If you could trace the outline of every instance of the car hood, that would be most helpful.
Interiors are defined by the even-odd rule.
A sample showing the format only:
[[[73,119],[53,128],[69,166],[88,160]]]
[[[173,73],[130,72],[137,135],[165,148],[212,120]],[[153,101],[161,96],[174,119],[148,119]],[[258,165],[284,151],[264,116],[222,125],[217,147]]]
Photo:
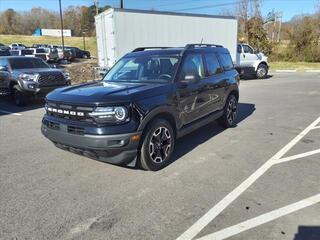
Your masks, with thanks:
[[[58,72],[62,72],[61,70],[48,68],[33,68],[29,69],[20,69],[12,70],[16,73],[23,73],[32,74],[45,73],[43,72],[47,73],[51,73],[50,72],[54,73]]]
[[[47,100],[51,101],[67,103],[73,104],[92,105],[102,105],[112,103],[128,103],[132,101],[137,100],[141,98],[146,98],[157,95],[162,94],[168,90],[168,84],[159,84],[131,83],[125,82],[120,83],[112,82],[97,81],[93,82],[66,87],[54,90],[54,91],[47,95]]]

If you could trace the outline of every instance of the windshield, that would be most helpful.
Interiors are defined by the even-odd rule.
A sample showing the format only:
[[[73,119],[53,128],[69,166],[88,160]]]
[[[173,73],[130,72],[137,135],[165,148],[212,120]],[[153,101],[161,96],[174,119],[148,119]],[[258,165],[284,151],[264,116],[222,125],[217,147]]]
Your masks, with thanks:
[[[175,56],[145,56],[141,57],[134,57],[122,58],[105,76],[103,80],[105,81],[128,82],[138,82],[157,83],[162,82],[164,83],[169,82],[172,80],[176,70],[179,58]]]
[[[10,59],[9,60],[11,67],[13,70],[18,69],[22,69],[39,68],[49,68],[51,67],[42,60],[43,59],[33,58],[20,58],[19,57]]]

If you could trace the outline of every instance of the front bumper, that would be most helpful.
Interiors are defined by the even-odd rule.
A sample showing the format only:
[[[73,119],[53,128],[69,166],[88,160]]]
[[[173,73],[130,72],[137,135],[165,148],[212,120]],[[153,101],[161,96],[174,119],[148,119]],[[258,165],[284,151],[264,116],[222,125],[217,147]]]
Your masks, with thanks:
[[[43,118],[41,130],[43,135],[53,142],[54,142],[57,147],[92,158],[106,162],[119,165],[128,165],[136,159],[139,140],[133,141],[132,137],[137,135],[141,136],[141,132],[128,133],[124,134],[106,135],[93,135],[73,133],[70,132],[70,126],[63,124],[54,123],[53,125],[45,119]]]

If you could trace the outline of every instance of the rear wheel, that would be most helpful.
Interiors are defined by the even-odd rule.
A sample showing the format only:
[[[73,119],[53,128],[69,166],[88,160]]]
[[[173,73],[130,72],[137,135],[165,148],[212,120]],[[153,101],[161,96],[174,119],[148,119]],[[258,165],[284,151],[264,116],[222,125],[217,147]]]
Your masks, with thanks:
[[[228,98],[225,105],[223,114],[219,121],[222,126],[228,128],[233,127],[235,124],[236,119],[237,115],[237,110],[238,102],[236,96],[233,94],[231,94]]]
[[[263,79],[266,78],[266,77],[268,73],[268,67],[264,64],[260,64],[257,69],[256,73],[256,77],[259,79]]]
[[[145,170],[149,170],[156,171],[161,169],[170,163],[170,159],[174,149],[174,140],[175,142],[173,128],[169,122],[163,119],[158,119],[151,122],[146,129],[144,135],[143,140],[140,151],[140,167]]]
[[[22,92],[16,87],[14,87],[13,90],[13,97],[16,105],[19,106],[25,106],[27,103],[27,98],[26,94]]]

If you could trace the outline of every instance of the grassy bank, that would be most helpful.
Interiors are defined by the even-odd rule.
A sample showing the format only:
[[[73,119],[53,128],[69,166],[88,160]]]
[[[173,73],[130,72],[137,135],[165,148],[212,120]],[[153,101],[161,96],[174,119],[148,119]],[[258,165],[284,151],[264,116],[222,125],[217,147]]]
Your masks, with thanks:
[[[273,70],[296,70],[300,71],[307,70],[320,70],[320,62],[313,63],[307,62],[270,62],[270,69]]]
[[[21,43],[30,46],[33,44],[41,43],[52,44],[57,44],[61,45],[61,38],[59,37],[53,37],[45,36],[37,37],[33,36],[15,35],[0,35],[0,43],[2,43],[8,45],[12,43]],[[90,51],[92,56],[97,56],[96,43],[96,37],[86,37],[86,50]],[[68,45],[78,47],[82,49],[83,49],[83,41],[82,37],[65,37],[65,45]]]

